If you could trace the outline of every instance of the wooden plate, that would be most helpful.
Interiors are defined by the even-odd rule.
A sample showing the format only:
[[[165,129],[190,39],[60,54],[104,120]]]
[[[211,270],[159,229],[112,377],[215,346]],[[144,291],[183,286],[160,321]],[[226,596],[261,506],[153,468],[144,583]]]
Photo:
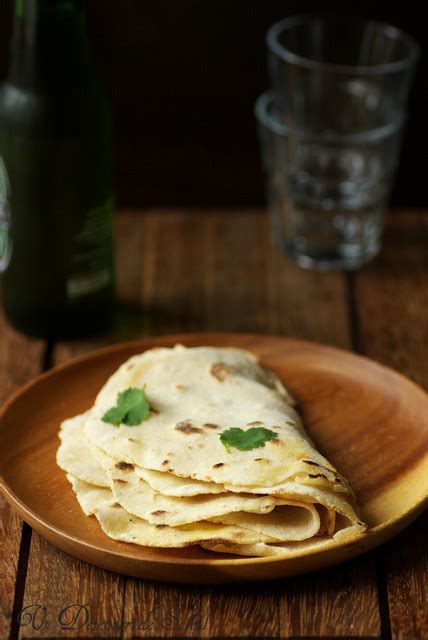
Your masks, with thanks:
[[[239,581],[276,578],[319,569],[358,555],[384,542],[411,522],[423,509],[428,491],[428,401],[425,393],[413,383],[397,373],[365,358],[333,348],[279,337],[235,334],[195,334],[150,339],[117,345],[74,360],[38,377],[25,386],[6,403],[0,415],[0,487],[7,500],[30,525],[57,546],[74,556],[104,568],[149,579],[199,583]],[[246,558],[214,554],[195,547],[177,550],[154,549],[113,541],[103,534],[96,520],[83,515],[64,473],[56,466],[55,455],[59,442],[57,434],[60,421],[90,408],[98,390],[114,370],[130,356],[154,346],[171,346],[178,342],[190,346],[203,345],[236,346],[251,350],[276,372],[297,399],[307,430],[319,448],[350,481],[357,494],[364,518],[370,527],[367,533],[352,544],[337,544],[326,552],[312,551],[293,558]]]

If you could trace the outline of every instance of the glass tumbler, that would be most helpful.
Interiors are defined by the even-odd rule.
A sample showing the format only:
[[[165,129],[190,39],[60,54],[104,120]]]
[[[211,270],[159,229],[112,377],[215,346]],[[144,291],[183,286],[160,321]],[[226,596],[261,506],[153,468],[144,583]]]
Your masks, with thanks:
[[[358,269],[380,251],[384,214],[398,157],[404,115],[397,112],[393,122],[366,132],[339,135],[328,132],[315,134],[305,130],[290,128],[275,117],[274,94],[267,92],[259,97],[255,107],[262,153],[262,161],[265,174],[268,206],[271,216],[274,241],[287,256],[302,267],[324,270]]]
[[[272,26],[267,34],[268,66],[272,93],[261,96],[256,105],[256,115],[259,123],[265,167],[268,174],[268,190],[277,240],[290,257],[303,266],[324,269],[356,269],[380,251],[383,213],[386,207],[397,162],[408,94],[419,49],[413,38],[384,23],[349,18],[298,16],[286,19]]]
[[[329,132],[339,134],[365,132],[393,122],[406,108],[407,98],[419,52],[419,47],[413,38],[390,25],[380,22],[362,19],[305,15],[290,17],[275,24],[268,30],[266,38],[270,87],[275,92],[275,108],[278,116],[287,126],[317,133]]]

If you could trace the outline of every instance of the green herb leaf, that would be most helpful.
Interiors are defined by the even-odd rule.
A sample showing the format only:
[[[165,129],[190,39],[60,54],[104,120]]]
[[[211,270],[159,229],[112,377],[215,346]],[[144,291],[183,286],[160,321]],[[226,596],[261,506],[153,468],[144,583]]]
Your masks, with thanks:
[[[103,415],[102,420],[107,423],[117,426],[122,423],[128,426],[137,426],[143,421],[148,419],[150,414],[150,406],[145,395],[145,388],[141,389],[137,388],[129,388],[117,394],[116,406],[111,408]]]
[[[264,447],[266,442],[275,439],[278,435],[277,433],[263,427],[257,427],[246,430],[239,428],[230,428],[219,434],[220,440],[229,452],[231,447],[244,451]]]
[[[103,415],[102,420],[105,422],[116,425],[117,427],[121,422],[121,421],[124,416],[123,412],[118,409],[117,407],[114,407],[110,409]]]

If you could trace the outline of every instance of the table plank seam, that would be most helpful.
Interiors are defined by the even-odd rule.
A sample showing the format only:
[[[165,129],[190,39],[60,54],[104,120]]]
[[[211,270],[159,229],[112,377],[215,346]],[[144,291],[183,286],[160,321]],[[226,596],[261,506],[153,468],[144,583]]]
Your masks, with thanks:
[[[121,626],[120,639],[124,639],[126,630],[124,627],[124,623],[126,614],[126,596],[127,590],[128,576],[124,575],[123,576],[123,591],[122,595],[121,618]]]
[[[20,627],[19,622],[20,613],[23,607],[29,559],[32,539],[32,529],[27,523],[23,522],[18,560],[15,588],[10,631],[9,640],[15,640],[19,638]],[[45,343],[40,360],[41,364],[40,369],[42,373],[52,368],[53,359],[54,340],[48,339]]]
[[[363,353],[361,334],[359,327],[355,286],[355,280],[353,272],[345,272],[346,301],[348,310],[348,322],[350,330],[350,339],[351,345],[354,351],[361,354]]]
[[[53,357],[55,345],[55,341],[51,338],[46,340],[45,346],[42,353],[41,364],[41,371],[45,372],[53,367]]]
[[[16,575],[15,590],[11,619],[10,634],[9,636],[10,640],[16,640],[19,636],[19,617],[22,610],[28,566],[28,562],[31,544],[32,534],[32,530],[30,526],[24,522],[22,525],[20,546],[19,551],[17,571]]]
[[[391,620],[387,584],[384,551],[383,547],[380,547],[377,554],[375,564],[376,579],[379,605],[381,628],[381,638],[385,640],[391,640],[392,636]]]
[[[384,558],[384,551],[381,547],[378,551],[375,562],[375,567],[376,589],[377,593],[380,618],[381,633],[380,637],[384,640],[391,640],[392,637],[390,612]],[[364,351],[357,308],[357,299],[355,283],[355,274],[351,272],[347,272],[345,277],[346,281],[348,310],[349,316],[349,323],[351,334],[351,342],[353,350],[359,354],[364,355]]]

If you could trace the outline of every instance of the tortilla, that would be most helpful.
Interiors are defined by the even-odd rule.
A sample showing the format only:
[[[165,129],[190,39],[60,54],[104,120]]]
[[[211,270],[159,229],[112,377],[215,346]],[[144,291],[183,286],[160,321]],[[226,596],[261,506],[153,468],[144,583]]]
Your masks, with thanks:
[[[305,433],[299,417],[291,405],[291,399],[278,380],[274,385],[272,373],[268,374],[256,362],[254,357],[239,349],[191,348],[177,347],[173,349],[158,349],[130,359],[110,378],[97,397],[95,404],[85,423],[85,433],[89,441],[116,459],[129,461],[143,468],[208,482],[238,486],[270,487],[295,478],[305,485],[320,479],[335,492],[339,487],[347,494],[351,493],[347,482],[316,449]],[[115,405],[117,393],[128,387],[145,387],[148,400],[156,412],[138,427],[116,426],[103,422],[102,417],[107,410]],[[261,426],[279,434],[276,439],[266,442],[263,447],[247,451],[235,449],[228,451],[221,442],[219,436],[223,431],[233,427],[247,430],[255,426]]]
[[[205,549],[218,553],[222,553],[246,556],[263,557],[275,556],[290,557],[302,555],[313,550],[327,549],[331,547],[332,541],[327,538],[316,538],[300,542],[274,543],[257,542],[259,543],[241,545],[237,544],[213,543],[207,543],[203,541],[199,545]]]
[[[71,483],[79,503],[86,515],[95,515],[104,533],[113,539],[144,546],[157,547],[184,547],[204,541],[213,544],[244,543],[248,544],[255,543],[260,539],[260,535],[234,526],[228,526],[207,522],[200,522],[180,527],[169,527],[165,525],[153,525],[129,513],[116,502],[110,490],[86,483],[68,474],[67,477]],[[267,536],[261,536],[265,542],[274,540]]]
[[[110,485],[107,475],[100,464],[90,454],[91,445],[87,440],[84,433],[83,426],[87,413],[63,421],[60,428],[59,435],[61,443],[57,451],[56,459],[58,466],[68,473],[85,482],[101,487],[109,487]]]
[[[136,465],[135,470],[138,476],[146,481],[152,489],[167,496],[185,497],[206,494],[213,494],[224,493],[226,490],[223,485],[212,482],[203,482],[189,478],[184,478],[165,472],[161,472],[143,468]]]
[[[319,533],[321,524],[320,517],[316,509],[313,505],[287,502],[283,501],[281,506],[276,506],[275,509],[267,514],[251,513],[246,512],[230,513],[214,518],[210,518],[210,521],[227,525],[235,525],[250,531],[255,532],[272,537],[281,542],[288,541],[306,540],[315,536]]]
[[[108,476],[93,453],[94,449],[86,438],[83,427],[88,412],[66,420],[61,425],[59,435],[61,443],[57,451],[57,463],[63,470],[81,480],[102,487],[110,487],[110,482]],[[136,473],[148,483],[152,489],[166,495],[181,497],[225,492],[224,486],[214,483],[205,483],[189,478],[182,478],[165,473],[150,470],[135,466]]]
[[[153,524],[166,524],[174,526],[210,519],[221,515],[244,511],[263,514],[268,513],[281,504],[281,500],[274,497],[253,495],[249,494],[225,493],[210,495],[202,495],[183,498],[163,495],[153,490],[143,479],[138,477],[134,470],[134,466],[124,462],[118,462],[98,449],[94,449],[97,460],[108,474],[115,499],[128,511],[144,519]]]
[[[90,447],[83,433],[85,414],[67,422],[61,433],[61,445],[58,451],[58,459],[62,462],[71,460],[65,454],[71,450],[74,455],[73,461],[78,460],[78,468],[74,464],[62,465],[72,476],[74,468],[78,470],[79,477],[74,476],[74,482],[78,479],[87,484],[94,484],[85,479],[93,477],[97,471],[97,479],[100,489],[92,488],[89,495],[94,499],[89,509],[85,501],[86,492],[80,502],[86,516],[94,512],[94,503],[114,500],[132,514],[141,517],[152,524],[165,524],[175,526],[207,519],[218,524],[232,525],[260,533],[280,541],[301,540],[317,535],[320,529],[320,518],[315,508],[309,503],[298,504],[279,499],[234,493],[226,494],[224,488],[219,484],[220,495],[207,496],[202,492],[191,500],[186,500],[184,506],[182,497],[172,497],[155,492],[144,480],[145,470],[113,459],[96,447]],[[174,477],[167,473],[154,472],[159,476]],[[255,513],[248,513],[248,509],[260,511],[262,515]],[[104,487],[111,487],[112,491],[101,488],[101,480]],[[195,485],[204,487],[203,483],[194,481]],[[176,478],[182,483],[187,480]]]
[[[177,347],[170,349],[154,349],[129,359],[107,381],[89,411],[63,423],[60,434],[61,443],[57,456],[58,464],[68,473],[79,501],[86,514],[95,514],[105,532],[114,539],[150,546],[183,546],[199,543],[209,550],[242,555],[285,555],[358,537],[367,527],[359,519],[355,496],[347,480],[319,453],[306,433],[294,406],[294,400],[274,373],[261,366],[253,355],[240,349],[203,347],[191,348]],[[139,425],[111,424],[102,419],[116,405],[118,392],[143,387],[151,409]],[[229,442],[224,436],[231,428],[248,437],[247,431],[262,432],[262,439]]]

